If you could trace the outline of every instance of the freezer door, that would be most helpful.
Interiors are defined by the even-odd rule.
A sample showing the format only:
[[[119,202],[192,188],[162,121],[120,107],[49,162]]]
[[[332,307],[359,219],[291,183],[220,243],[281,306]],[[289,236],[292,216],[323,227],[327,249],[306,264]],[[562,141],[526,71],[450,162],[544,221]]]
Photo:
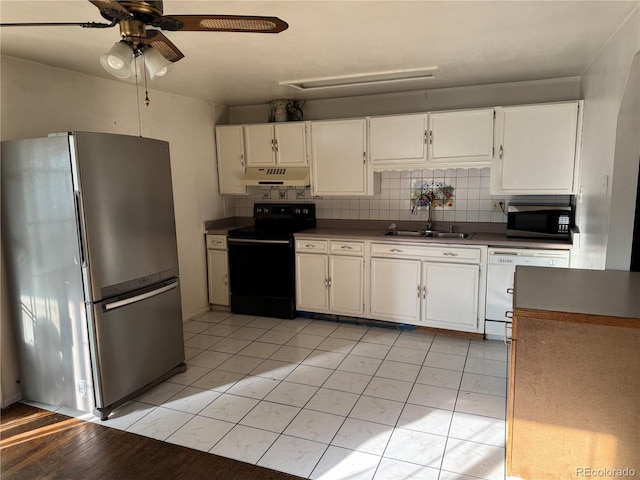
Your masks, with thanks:
[[[178,276],[178,268],[169,144],[163,141],[130,136],[82,132],[77,132],[70,136],[72,157],[79,202],[80,218],[83,229],[89,287],[92,301],[97,301],[168,278]]]
[[[179,284],[177,280],[166,282],[112,301],[92,305],[93,326],[92,339],[96,353],[95,360],[95,367],[99,380],[96,386],[96,408],[103,408],[108,406],[152,382],[179,365],[185,360],[184,352],[182,323],[175,320],[181,316]]]

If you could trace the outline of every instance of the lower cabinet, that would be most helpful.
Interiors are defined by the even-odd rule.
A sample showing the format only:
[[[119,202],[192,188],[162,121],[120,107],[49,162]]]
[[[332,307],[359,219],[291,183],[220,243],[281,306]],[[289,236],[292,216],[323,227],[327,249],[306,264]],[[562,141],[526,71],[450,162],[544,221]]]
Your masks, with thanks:
[[[476,332],[480,331],[480,318],[483,314],[480,303],[480,289],[485,286],[481,279],[481,266],[487,252],[483,256],[483,247],[471,248],[440,246],[385,244],[372,243],[371,264],[371,304],[370,313],[373,318],[439,328]]]
[[[317,237],[296,237],[296,308],[300,311],[337,314],[452,330],[471,332],[481,332],[484,325],[484,299],[487,247],[397,242],[376,242],[324,239]]]
[[[413,260],[389,258],[381,258],[373,257],[371,261],[371,315],[376,318],[412,324],[416,324],[420,321],[421,291],[421,261]]]
[[[364,242],[326,240],[296,239],[296,308],[301,311],[306,311],[322,313],[331,313],[358,316],[364,315]]]
[[[207,251],[208,277],[208,289],[209,303],[215,305],[227,306],[230,304],[229,297],[228,274],[228,256],[226,236],[222,235],[206,235]]]

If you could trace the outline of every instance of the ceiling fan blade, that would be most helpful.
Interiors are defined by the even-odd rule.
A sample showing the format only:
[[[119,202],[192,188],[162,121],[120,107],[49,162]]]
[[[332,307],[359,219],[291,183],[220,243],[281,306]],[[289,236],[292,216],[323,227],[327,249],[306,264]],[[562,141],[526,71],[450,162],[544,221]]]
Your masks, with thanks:
[[[163,34],[159,31],[155,30],[146,30],[146,38],[142,41],[146,44],[151,46],[163,55],[169,62],[176,62],[185,57],[184,54]]]
[[[132,14],[124,7],[118,2],[114,0],[88,0],[99,9],[102,16],[110,20],[124,20],[132,18]]]
[[[288,28],[288,24],[277,17],[233,15],[172,15],[162,17],[152,24],[166,30],[197,31],[247,32],[250,33],[278,33]]]

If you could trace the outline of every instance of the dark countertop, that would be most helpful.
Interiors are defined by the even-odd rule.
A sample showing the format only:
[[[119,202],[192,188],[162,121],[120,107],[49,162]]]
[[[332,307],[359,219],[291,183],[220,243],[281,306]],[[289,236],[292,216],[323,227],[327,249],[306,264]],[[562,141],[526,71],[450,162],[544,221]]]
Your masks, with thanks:
[[[424,222],[404,221],[330,220],[317,219],[317,228],[303,231],[293,235],[306,237],[317,236],[326,238],[402,242],[432,244],[477,245],[486,245],[490,247],[556,249],[568,250],[573,247],[570,241],[536,239],[507,238],[506,233],[506,225],[474,222],[459,223],[449,222],[443,222],[434,224],[434,230],[448,231],[449,225],[453,225],[455,232],[474,233],[470,238],[462,239],[389,236],[384,235],[391,223],[396,223],[398,229],[413,230],[424,228]],[[226,234],[231,229],[251,225],[254,220],[250,217],[229,217],[218,220],[205,222],[205,234]]]
[[[559,312],[640,320],[640,272],[605,270],[543,268],[516,266],[515,297],[514,310],[533,310]],[[640,329],[640,321],[636,324]]]

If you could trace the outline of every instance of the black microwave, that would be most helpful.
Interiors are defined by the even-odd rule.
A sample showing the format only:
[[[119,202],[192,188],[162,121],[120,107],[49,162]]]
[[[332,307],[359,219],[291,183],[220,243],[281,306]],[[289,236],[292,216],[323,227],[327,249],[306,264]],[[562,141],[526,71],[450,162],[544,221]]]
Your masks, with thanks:
[[[509,205],[507,213],[507,237],[540,238],[570,239],[570,228],[572,221],[572,206],[536,205]]]

